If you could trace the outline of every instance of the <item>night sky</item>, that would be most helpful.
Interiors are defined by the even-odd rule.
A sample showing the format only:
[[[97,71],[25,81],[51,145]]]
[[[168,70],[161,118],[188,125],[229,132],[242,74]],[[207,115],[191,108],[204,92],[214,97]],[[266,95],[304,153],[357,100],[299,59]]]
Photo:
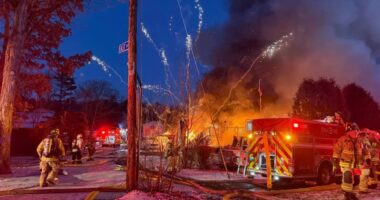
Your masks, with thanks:
[[[181,66],[183,69],[186,62],[186,47],[185,43],[186,33],[179,10],[178,2],[180,3],[184,19],[188,32],[194,41],[197,36],[197,31],[199,23],[199,7],[197,7],[197,0],[166,0],[162,1],[150,0],[140,0],[138,6],[138,71],[142,79],[144,84],[158,85],[163,88],[167,88],[165,71],[162,57],[159,56],[159,52],[141,31],[141,23],[143,23],[158,49],[164,49],[167,56],[169,72],[173,78],[170,78],[169,83],[172,91],[176,92],[173,82],[180,78],[178,70]],[[64,40],[60,48],[65,55],[70,55],[84,52],[89,50],[93,52],[93,55],[102,60],[117,71],[127,83],[127,53],[118,54],[118,45],[127,40],[128,30],[128,1],[114,1],[95,1],[87,7],[83,13],[78,14],[71,25],[72,35]],[[97,79],[102,79],[110,82],[120,93],[121,98],[126,96],[126,86],[112,71],[106,72],[95,62],[91,62],[77,71],[75,77],[78,84],[86,80]],[[203,10],[202,22],[203,22],[201,30],[224,23],[228,17],[228,12],[225,0],[198,0],[199,4]],[[168,98],[150,91],[144,91],[146,96],[153,101],[160,100],[164,100]],[[201,72],[207,71],[207,67],[200,64],[198,59],[198,64]],[[194,69],[194,64],[192,60],[190,66]]]

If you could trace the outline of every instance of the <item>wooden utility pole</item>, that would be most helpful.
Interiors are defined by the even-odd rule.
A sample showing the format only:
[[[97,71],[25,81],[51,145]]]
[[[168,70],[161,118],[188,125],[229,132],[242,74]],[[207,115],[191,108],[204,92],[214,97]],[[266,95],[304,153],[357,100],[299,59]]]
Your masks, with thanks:
[[[128,111],[127,115],[128,139],[128,147],[127,164],[126,185],[128,190],[133,190],[137,188],[138,184],[138,167],[136,151],[136,133],[137,129],[136,118],[136,69],[136,38],[137,16],[137,0],[129,0],[129,21],[128,44]]]

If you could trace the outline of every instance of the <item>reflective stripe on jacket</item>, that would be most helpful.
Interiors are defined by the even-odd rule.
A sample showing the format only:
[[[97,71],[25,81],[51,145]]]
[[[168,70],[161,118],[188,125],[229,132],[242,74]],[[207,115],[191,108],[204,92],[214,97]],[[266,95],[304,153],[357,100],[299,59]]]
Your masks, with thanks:
[[[358,138],[352,138],[347,134],[338,139],[337,143],[334,146],[334,148],[333,157],[339,159],[344,166],[358,167],[360,165],[364,163],[365,159],[370,158],[370,156],[369,152],[365,147],[365,139],[360,137]]]

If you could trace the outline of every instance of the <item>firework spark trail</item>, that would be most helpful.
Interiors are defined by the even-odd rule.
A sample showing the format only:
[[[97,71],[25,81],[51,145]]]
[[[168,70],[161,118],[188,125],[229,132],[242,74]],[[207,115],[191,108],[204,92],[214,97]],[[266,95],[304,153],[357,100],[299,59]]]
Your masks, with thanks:
[[[203,23],[203,15],[204,11],[203,8],[200,3],[200,0],[195,0],[195,6],[198,10],[198,20],[197,35],[195,40],[196,42],[199,38],[199,34],[200,35]]]
[[[171,87],[169,83],[169,73],[170,73],[169,69],[169,65],[165,50],[163,48],[159,48],[152,38],[147,29],[144,25],[145,24],[141,23],[141,31],[142,31],[144,35],[153,46],[154,48],[158,53],[164,66],[165,79],[165,83],[168,89],[172,88]]]
[[[122,76],[113,68],[103,61],[97,57],[96,56],[92,56],[92,60],[96,62],[101,66],[103,70],[107,75],[111,76],[110,72],[109,74],[109,69],[117,76],[118,76],[120,80],[124,85],[128,85],[122,78]],[[169,95],[178,101],[179,101],[179,99],[174,93],[167,89],[163,88],[158,85],[151,85],[147,84],[142,86],[143,89],[151,91],[156,93],[163,92]]]
[[[91,59],[101,66],[104,72],[108,74],[108,76],[111,76],[111,72],[110,74],[109,69],[118,77],[123,84],[127,85],[127,84],[123,79],[121,75],[113,68],[103,61],[97,57],[93,55]]]
[[[126,81],[125,82],[120,74],[120,73],[103,61],[99,58],[93,55],[91,59],[101,66],[101,67],[105,73],[109,76],[111,76],[111,73],[108,71],[110,70],[120,79],[121,83],[122,83],[127,86],[128,85]],[[177,101],[180,102],[179,98],[174,94],[171,90],[163,88],[158,85],[152,85],[146,84],[148,85],[142,85],[142,89],[148,90],[157,93],[161,93],[163,92],[167,94]]]
[[[112,76],[111,75],[109,72],[108,67],[109,69],[108,65],[109,64],[107,64],[103,61],[97,57],[96,56],[92,56],[91,59],[97,63],[102,69],[105,73],[107,73],[108,76]]]
[[[141,29],[144,34],[144,35],[148,40],[154,47],[157,51],[159,49],[153,40],[148,31],[144,25],[145,24],[141,23]]]
[[[180,0],[177,0],[178,7],[180,12],[180,14],[182,21],[186,34],[187,35],[189,35],[183,14],[182,9],[182,7],[179,1]],[[196,69],[198,75],[200,75],[199,67],[198,66],[194,53],[192,46],[190,49],[192,57],[193,58]]]
[[[169,95],[178,102],[180,102],[179,98],[170,90],[163,88],[158,85],[151,85],[147,84],[142,86],[143,89],[153,91],[151,92],[159,93],[163,92]]]
[[[173,21],[173,16],[171,16],[169,20],[168,27],[169,25],[169,31],[170,31],[174,30],[172,29]]]
[[[245,78],[251,71],[257,62],[261,59],[267,58],[271,58],[279,51],[285,46],[287,46],[289,41],[293,35],[292,31],[291,33],[288,34],[283,36],[278,40],[274,42],[265,48],[252,62],[250,66],[247,70],[240,78],[230,89],[228,95],[220,107],[216,110],[212,116],[212,120],[215,120],[216,117],[229,101],[232,95],[232,93]]]
[[[186,53],[187,57],[189,57],[191,52],[192,46],[192,40],[191,35],[187,34],[185,42],[186,48]]]
[[[160,55],[162,59],[163,64],[167,67],[169,66],[167,57],[164,49],[160,48],[162,49],[159,49]]]
[[[141,23],[141,29],[144,35],[153,46],[158,53],[161,58],[162,63],[166,66],[169,66],[167,57],[164,49],[158,47],[157,45],[152,38],[147,29],[144,25],[145,24]]]
[[[189,87],[190,85],[190,56],[192,45],[192,40],[191,35],[188,34],[186,37],[185,43],[186,47],[186,57],[187,61],[186,68],[186,89],[188,93],[189,94],[190,94],[190,90],[191,91]]]
[[[270,45],[263,51],[261,55],[264,57],[271,58],[283,47],[288,45],[288,41],[293,35],[292,31],[291,33],[285,35],[281,37],[281,38]]]

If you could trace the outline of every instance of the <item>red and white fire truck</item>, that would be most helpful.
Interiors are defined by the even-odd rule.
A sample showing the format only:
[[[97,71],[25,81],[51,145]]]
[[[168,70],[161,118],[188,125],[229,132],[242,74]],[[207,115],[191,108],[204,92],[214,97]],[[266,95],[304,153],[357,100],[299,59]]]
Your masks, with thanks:
[[[252,175],[260,174],[266,177],[267,171],[266,155],[270,155],[270,160],[272,176],[272,181],[277,181],[281,179],[310,178],[317,178],[319,184],[326,184],[332,181],[333,173],[332,169],[333,167],[332,163],[333,147],[338,138],[344,134],[344,129],[342,126],[316,121],[293,118],[267,118],[265,119],[256,119],[247,121],[247,129],[249,133],[246,144],[241,153],[245,155],[247,161],[244,165],[244,173],[248,172]]]
[[[120,129],[116,128],[112,129],[113,128],[102,128],[97,131],[96,132],[96,141],[100,143],[101,146],[115,146],[120,145],[121,141],[121,138]]]

